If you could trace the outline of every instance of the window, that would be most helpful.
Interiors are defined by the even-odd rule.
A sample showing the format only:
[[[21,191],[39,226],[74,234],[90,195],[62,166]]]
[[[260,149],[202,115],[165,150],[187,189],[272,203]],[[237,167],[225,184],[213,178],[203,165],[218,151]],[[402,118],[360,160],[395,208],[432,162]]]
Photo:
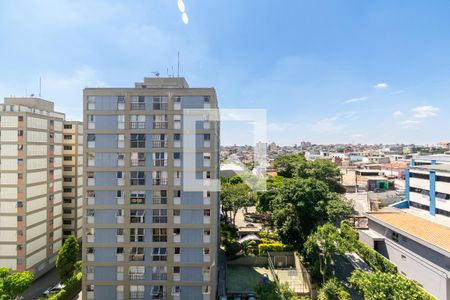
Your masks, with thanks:
[[[173,216],[180,216],[180,210],[178,209],[174,209],[173,212]]]
[[[209,217],[210,215],[210,209],[204,209],[204,215],[205,217]]]
[[[178,254],[178,256],[181,252],[179,247],[175,247],[174,250],[174,254]]]
[[[157,110],[164,111],[168,109],[168,106],[167,101],[168,101],[167,97],[163,97],[155,96],[157,97],[153,97],[153,110]]]
[[[125,96],[118,96],[117,101],[119,103],[125,103]]]
[[[72,156],[64,156],[64,161],[72,161]]]
[[[145,223],[145,211],[143,210],[131,210],[130,217],[130,222],[133,223]]]
[[[211,134],[204,134],[204,138],[203,136],[204,140],[205,141],[210,141],[211,136],[209,135]]]
[[[167,280],[167,267],[165,266],[154,266],[152,270],[152,280],[156,280],[160,281]]]
[[[130,185],[134,186],[137,185],[145,185],[145,172],[139,171],[134,171],[130,172]]]
[[[153,153],[153,166],[157,167],[166,166],[167,166],[167,153],[163,152],[157,152]]]
[[[91,209],[87,209],[86,211],[86,215],[89,217],[91,217],[95,216],[95,210]]]
[[[210,96],[204,96],[204,103],[210,103]]]
[[[154,115],[153,118],[153,129],[167,129],[168,127],[168,119],[167,115]]]
[[[19,122],[23,122],[24,118],[23,120],[23,116],[18,116],[18,120]]]
[[[18,150],[23,150],[23,144],[18,144]]]
[[[72,199],[68,198],[64,198],[63,201],[63,203],[67,204],[71,204],[72,203]]]
[[[143,96],[139,96],[137,97],[133,97],[132,99],[131,106],[131,110],[145,110],[145,97]]]
[[[63,192],[66,193],[71,193],[72,192],[72,188],[68,187],[64,187],[66,188],[63,188]]]
[[[72,140],[72,135],[64,135],[64,140]]]
[[[140,152],[132,152],[131,155],[131,165],[132,167],[145,166],[146,159],[145,154],[146,156],[146,153]]]
[[[144,115],[131,115],[130,118],[130,123],[131,129],[145,129],[146,127],[146,116]]]
[[[153,236],[153,242],[167,242],[167,229],[165,228],[153,228],[153,232],[152,230]]]
[[[145,232],[144,228],[131,228],[130,231],[130,242],[144,242],[145,240]]]
[[[87,137],[88,142],[91,142],[96,140],[95,135],[96,134],[88,134]]]
[[[69,151],[71,151],[72,150],[72,146],[68,145],[64,145],[64,150]]]
[[[167,135],[165,134],[156,134],[152,135],[152,147],[155,148],[166,148],[167,146]]]
[[[64,182],[72,182],[72,178],[70,177],[65,177],[63,178]]]
[[[17,133],[18,136],[23,136],[24,133],[23,130],[18,130]]]
[[[145,191],[131,191],[130,194],[130,203],[134,205],[135,204],[145,204],[146,195]]]
[[[181,153],[179,152],[174,152],[173,154],[173,158],[176,159],[181,159]]]
[[[181,134],[177,133],[175,134],[174,135],[174,141],[181,141]]]
[[[167,204],[167,191],[165,190],[154,190],[152,200],[153,198],[153,204]]]
[[[133,247],[130,252],[129,260],[132,261],[144,261],[145,259],[144,248],[140,247]]]
[[[64,124],[64,129],[72,129],[72,124]]]
[[[165,248],[153,248],[152,251],[152,260],[155,261],[166,261],[167,259],[167,249]]]
[[[153,209],[152,218],[153,223],[167,223],[168,218],[167,217],[167,209]]]
[[[145,134],[131,134],[130,139],[130,147],[133,148],[145,148],[145,141],[146,139]]]
[[[71,172],[73,168],[70,166],[64,166],[64,171],[67,172]]]
[[[399,242],[399,234],[396,232],[392,232],[392,240],[396,241],[394,242]]]
[[[23,206],[23,202],[22,201],[18,201],[16,205],[17,205],[18,208],[22,208]]]
[[[72,209],[70,208],[64,208],[63,210],[63,214],[71,214],[72,213]]]

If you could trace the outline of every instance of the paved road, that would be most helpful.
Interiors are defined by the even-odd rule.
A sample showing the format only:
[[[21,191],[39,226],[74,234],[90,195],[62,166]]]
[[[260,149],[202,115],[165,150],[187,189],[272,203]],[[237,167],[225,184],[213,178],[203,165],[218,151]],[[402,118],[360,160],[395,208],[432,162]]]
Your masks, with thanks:
[[[44,275],[36,280],[28,290],[23,294],[24,300],[34,300],[40,297],[45,290],[51,286],[53,286],[58,283],[59,279],[58,272],[56,268],[53,268],[48,272]]]

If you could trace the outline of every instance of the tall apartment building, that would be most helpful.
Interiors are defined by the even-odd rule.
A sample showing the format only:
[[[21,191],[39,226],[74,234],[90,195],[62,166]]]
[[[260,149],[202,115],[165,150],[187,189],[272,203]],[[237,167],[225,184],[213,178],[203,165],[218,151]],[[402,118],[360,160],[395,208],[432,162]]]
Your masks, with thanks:
[[[80,241],[82,236],[83,210],[82,206],[83,204],[83,126],[82,122],[76,121],[65,121],[63,129],[63,238],[66,238],[71,235],[76,236]]]
[[[190,172],[198,178],[219,179],[219,122],[204,120],[197,122],[196,131],[187,136],[183,134],[185,115],[183,110],[190,108],[218,108],[214,88],[190,88],[184,78],[145,78],[144,83],[137,83],[134,88],[88,88],[84,90],[85,152],[84,171],[86,183],[83,247],[84,274],[83,281],[83,299],[108,299],[215,299],[217,282],[219,194],[205,186],[196,191],[188,191],[183,184],[183,172]],[[183,149],[183,140],[195,138],[196,149]],[[195,170],[183,170],[183,160],[195,163]]]
[[[56,260],[56,255],[62,244],[62,190],[63,130],[64,114],[55,112],[53,103],[42,99],[34,98],[5,98],[4,104],[0,104],[0,249],[0,266],[8,267],[16,271],[30,270],[39,276],[49,269]]]

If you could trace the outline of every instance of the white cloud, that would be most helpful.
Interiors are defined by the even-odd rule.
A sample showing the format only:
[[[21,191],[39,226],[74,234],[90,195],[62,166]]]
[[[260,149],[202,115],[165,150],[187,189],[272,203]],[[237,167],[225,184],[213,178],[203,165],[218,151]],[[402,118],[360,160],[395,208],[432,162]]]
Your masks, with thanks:
[[[300,125],[295,123],[280,122],[282,123],[273,122],[268,125],[268,130],[274,132],[283,132],[287,131],[298,130],[300,127]]]
[[[386,83],[377,83],[374,87],[374,88],[379,89],[385,89],[389,87],[390,86]]]
[[[416,128],[417,128],[417,126],[422,122],[415,120],[406,120],[401,122],[400,123],[401,127],[405,129]]]
[[[340,131],[349,126],[348,122],[345,122],[350,119],[354,119],[358,117],[357,112],[351,111],[341,112],[331,117],[322,119],[311,125],[312,130],[317,132],[326,134],[329,133],[335,133]]]
[[[346,104],[359,102],[367,100],[370,97],[363,96],[365,97],[362,97],[352,98],[344,101],[343,103]]]
[[[403,116],[403,112],[399,111],[395,111],[393,114],[394,117],[397,118],[402,117]]]
[[[413,116],[416,118],[426,118],[435,116],[440,110],[440,108],[431,106],[420,106],[422,107],[417,107],[411,110],[414,114]]]

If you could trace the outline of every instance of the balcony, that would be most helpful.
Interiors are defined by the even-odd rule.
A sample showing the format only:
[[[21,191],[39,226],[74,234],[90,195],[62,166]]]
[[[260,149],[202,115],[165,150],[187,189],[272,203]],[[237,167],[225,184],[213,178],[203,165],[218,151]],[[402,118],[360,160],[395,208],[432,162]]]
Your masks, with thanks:
[[[130,273],[128,276],[129,280],[144,280],[145,278],[145,274],[143,273]]]
[[[166,121],[164,122],[154,122],[153,125],[153,129],[168,129],[168,122]]]
[[[123,274],[124,273],[117,273],[116,276],[116,280],[118,281],[122,281],[124,277]]]
[[[94,280],[94,273],[87,273],[87,280],[92,281]]]
[[[143,254],[130,254],[129,256],[129,260],[132,261],[145,261],[145,255]]]
[[[124,254],[123,253],[119,253],[115,255],[117,256],[116,257],[117,261],[124,261]]]
[[[124,241],[124,236],[122,235],[117,235],[116,238],[117,243],[123,243]]]
[[[94,291],[87,291],[87,299],[90,300],[94,300],[95,298]]]
[[[96,141],[88,141],[88,148],[95,148],[95,144],[96,146],[95,142]]]
[[[88,129],[95,129],[95,122],[88,122]]]
[[[179,254],[174,254],[174,262],[180,262],[181,260],[181,255]]]
[[[167,148],[168,146],[168,145],[167,141],[161,140],[153,140],[152,143],[152,148]]]
[[[181,203],[181,197],[174,197],[173,199],[174,205],[180,205]]]
[[[117,181],[117,186],[123,186],[124,184],[124,179],[122,178],[118,178]]]
[[[181,224],[181,217],[179,216],[175,216],[173,217],[174,223],[175,224]]]
[[[130,148],[145,148],[145,140],[131,140],[130,143]]]
[[[131,166],[134,167],[145,167],[146,160],[144,159],[131,159]]]
[[[211,198],[209,197],[204,197],[203,200],[203,205],[210,205],[211,201]]]
[[[211,160],[209,159],[204,159],[203,162],[203,167],[211,167]]]
[[[166,281],[167,279],[167,273],[153,273],[152,276],[152,280],[159,281]]]
[[[95,178],[88,178],[87,184],[89,185],[87,186],[95,186]]]
[[[179,273],[174,273],[173,276],[173,281],[180,281],[181,279],[181,277]]]
[[[95,217],[93,216],[87,216],[87,223],[90,224],[94,224],[95,222]]]
[[[167,111],[168,109],[168,104],[169,103],[165,102],[160,103],[162,102],[158,103],[153,103],[153,110],[160,111]]]
[[[140,103],[131,103],[131,110],[145,110],[145,103],[144,103],[138,102]]]
[[[174,167],[181,167],[181,160],[179,159],[174,159],[173,163]]]
[[[122,216],[118,216],[116,217],[117,223],[118,224],[123,224],[124,222],[124,217]]]
[[[92,253],[88,253],[87,256],[87,261],[92,262],[96,261],[95,260],[95,255]]]
[[[156,178],[151,181],[153,181],[153,185],[159,186],[160,185],[167,185],[168,181],[167,178]]]
[[[135,186],[141,185],[145,185],[145,179],[143,178],[131,178],[130,181],[130,185]]]
[[[95,205],[95,197],[87,197],[88,206],[89,205]]]
[[[90,243],[94,243],[95,239],[95,236],[91,234],[88,234],[87,237],[87,242]]]
[[[210,220],[211,220],[210,216],[204,216],[203,219],[203,224],[210,224]]]
[[[144,299],[144,292],[130,292],[130,300],[135,300]]]
[[[156,167],[166,167],[167,165],[167,160],[165,159],[157,159],[153,160],[153,166]]]
[[[210,262],[211,260],[210,254],[204,254],[203,257],[203,262]]]
[[[145,129],[146,127],[146,123],[144,122],[130,122],[130,128],[133,129]]]
[[[180,148],[181,146],[181,141],[174,141],[174,147],[176,148]]]
[[[208,272],[204,272],[203,275],[203,281],[210,281],[210,273]]]

